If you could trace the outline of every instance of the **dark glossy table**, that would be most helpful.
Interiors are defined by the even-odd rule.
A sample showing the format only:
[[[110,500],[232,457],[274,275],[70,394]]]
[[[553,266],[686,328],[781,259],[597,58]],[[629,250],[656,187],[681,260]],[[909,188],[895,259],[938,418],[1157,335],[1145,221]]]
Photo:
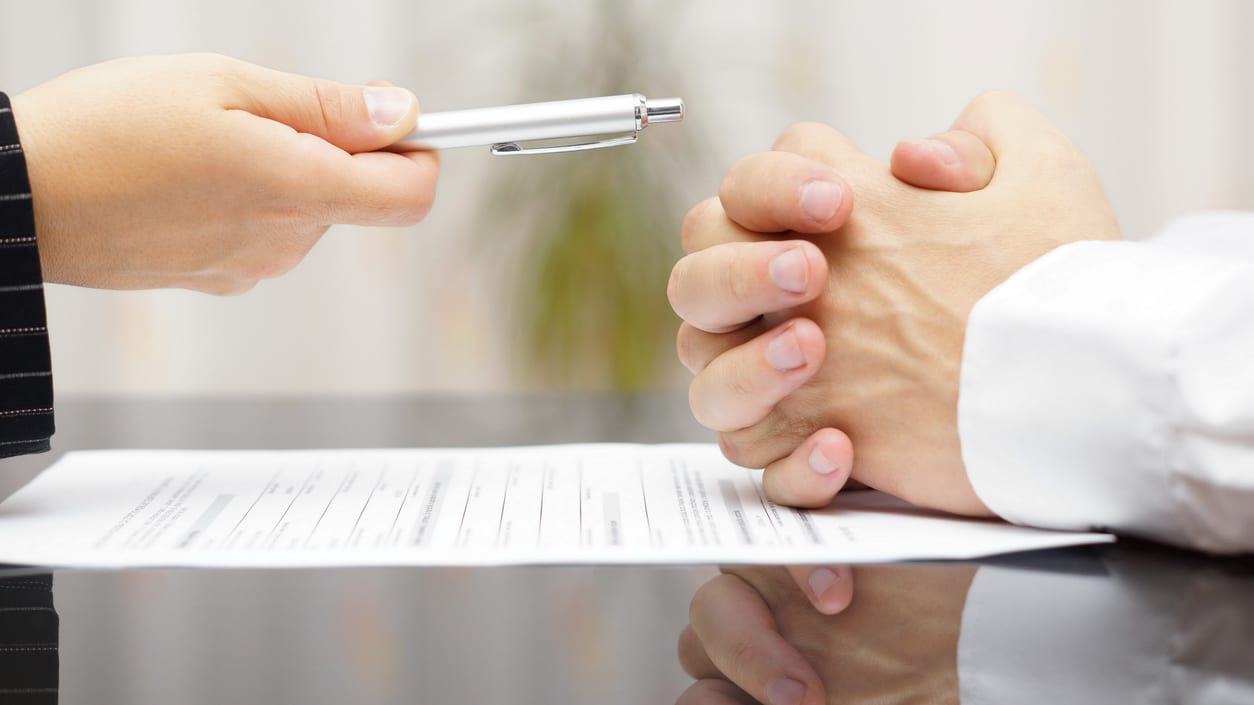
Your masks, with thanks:
[[[691,683],[676,661],[676,643],[694,594],[716,571],[698,568],[585,568],[67,571],[55,573],[51,596],[61,623],[51,651],[0,673],[0,703],[128,704],[289,703],[672,703]],[[842,615],[821,617],[798,598],[782,569],[758,569],[744,575],[774,612],[783,635],[817,668],[833,702],[902,703],[1233,703],[1254,702],[1254,566],[1247,559],[1218,560],[1125,541],[1120,545],[1003,557],[978,564],[871,566],[852,569],[853,602]],[[634,397],[429,398],[281,400],[65,400],[58,404],[58,432],[51,455],[0,461],[0,492],[6,495],[68,448],[239,448],[478,446],[594,441],[705,441],[712,437],[692,421],[682,395]],[[0,612],[0,656],[19,626],[48,630],[48,619],[32,626],[3,616],[52,614],[39,604],[41,588],[20,576],[0,591],[17,608]],[[59,658],[59,692],[30,685],[39,664]],[[746,617],[729,608],[727,624]]]

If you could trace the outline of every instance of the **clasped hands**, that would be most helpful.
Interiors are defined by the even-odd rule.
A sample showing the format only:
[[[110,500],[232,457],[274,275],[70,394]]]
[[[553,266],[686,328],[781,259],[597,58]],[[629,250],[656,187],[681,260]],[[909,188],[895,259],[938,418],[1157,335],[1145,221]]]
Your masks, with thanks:
[[[724,455],[740,465],[765,468],[764,489],[778,503],[810,507],[826,505],[851,480],[922,506],[968,515],[991,516],[966,476],[958,435],[958,398],[964,336],[968,318],[979,299],[1033,260],[1068,241],[1120,238],[1118,226],[1091,164],[1053,124],[1019,97],[992,92],[969,103],[949,131],[929,139],[899,143],[888,165],[869,157],[828,126],[806,123],[785,130],[772,151],[743,158],[728,171],[717,197],[700,203],[687,214],[681,233],[686,256],[674,267],[667,292],[674,310],[683,320],[676,343],[681,361],[695,375],[690,388],[690,405],[699,422],[716,431]],[[820,611],[830,578],[794,569],[794,576]]]

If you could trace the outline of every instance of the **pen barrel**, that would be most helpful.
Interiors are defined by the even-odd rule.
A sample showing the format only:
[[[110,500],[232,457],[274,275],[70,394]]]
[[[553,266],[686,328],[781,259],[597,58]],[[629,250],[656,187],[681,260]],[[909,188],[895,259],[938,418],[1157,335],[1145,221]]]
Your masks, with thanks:
[[[645,100],[638,93],[612,96],[420,114],[416,130],[394,145],[393,149],[439,149],[516,142],[612,135],[634,134],[648,122],[644,112]]]

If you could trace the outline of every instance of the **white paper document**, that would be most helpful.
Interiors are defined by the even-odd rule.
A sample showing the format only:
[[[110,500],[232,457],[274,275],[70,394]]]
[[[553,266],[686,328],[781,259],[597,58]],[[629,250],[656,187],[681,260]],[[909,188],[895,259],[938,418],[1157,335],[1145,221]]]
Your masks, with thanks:
[[[814,512],[777,506],[764,497],[759,473],[730,465],[713,445],[620,445],[598,444],[475,449],[275,451],[99,451],[71,453],[0,505],[0,563],[75,567],[218,566],[288,567],[385,565],[835,563],[961,558],[1111,540],[1109,535],[1041,531],[990,521],[960,519],[911,507],[876,492],[844,492],[831,507]]]

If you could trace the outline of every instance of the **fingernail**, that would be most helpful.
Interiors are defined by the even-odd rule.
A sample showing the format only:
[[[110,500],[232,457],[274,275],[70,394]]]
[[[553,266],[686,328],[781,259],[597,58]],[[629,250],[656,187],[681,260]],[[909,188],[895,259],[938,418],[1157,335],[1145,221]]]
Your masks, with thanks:
[[[769,263],[769,275],[774,284],[783,290],[794,293],[804,293],[807,289],[809,269],[807,259],[800,247],[793,247],[782,253],[775,256]]]
[[[840,206],[843,198],[842,188],[836,183],[829,181],[812,181],[805,184],[802,189],[800,203],[803,214],[812,221],[820,224],[828,222],[836,213]]]
[[[822,451],[820,447],[816,446],[809,456],[808,462],[813,470],[819,474],[826,475],[834,472],[837,468],[837,463],[828,458]]]
[[[772,681],[766,686],[765,693],[768,705],[799,705],[802,701],[806,690],[803,684],[790,678],[782,677]]]
[[[960,161],[955,149],[947,143],[936,139],[929,139],[919,142],[923,145],[935,155],[944,165],[951,166],[956,164]]]
[[[793,329],[790,328],[770,342],[767,347],[766,356],[768,363],[774,368],[781,371],[787,371],[799,368],[806,363]]]
[[[833,571],[827,568],[817,568],[810,573],[807,580],[812,592],[816,599],[820,600],[826,591],[839,581],[839,576]]]
[[[397,87],[365,87],[362,91],[368,114],[373,124],[379,127],[390,127],[396,125],[408,112],[412,102],[412,98],[407,90]]]

